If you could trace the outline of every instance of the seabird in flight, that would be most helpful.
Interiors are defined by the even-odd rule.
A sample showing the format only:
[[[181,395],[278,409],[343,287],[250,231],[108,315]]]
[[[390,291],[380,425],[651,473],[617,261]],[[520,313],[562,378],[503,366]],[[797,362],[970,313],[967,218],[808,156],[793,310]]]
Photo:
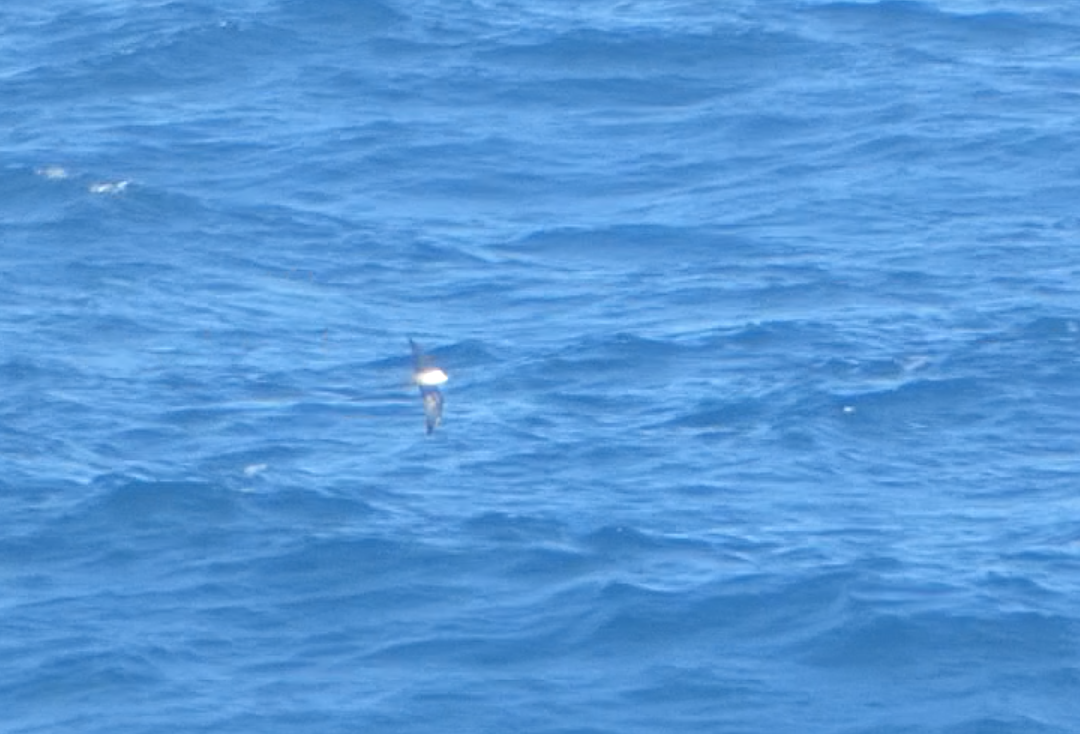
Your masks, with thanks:
[[[431,359],[427,356],[416,342],[411,339],[409,340],[414,360],[413,382],[418,386],[423,403],[426,423],[426,432],[430,435],[441,422],[443,407],[443,396],[438,387],[449,380],[447,374],[441,369],[431,364]]]

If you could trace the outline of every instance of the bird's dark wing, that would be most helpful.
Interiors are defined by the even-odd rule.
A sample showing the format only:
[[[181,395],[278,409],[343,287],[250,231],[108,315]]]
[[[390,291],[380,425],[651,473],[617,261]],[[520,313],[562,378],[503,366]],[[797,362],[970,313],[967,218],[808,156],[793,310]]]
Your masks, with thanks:
[[[414,371],[419,371],[426,366],[425,363],[427,358],[422,349],[414,340],[410,338],[409,342],[412,352],[414,363]]]

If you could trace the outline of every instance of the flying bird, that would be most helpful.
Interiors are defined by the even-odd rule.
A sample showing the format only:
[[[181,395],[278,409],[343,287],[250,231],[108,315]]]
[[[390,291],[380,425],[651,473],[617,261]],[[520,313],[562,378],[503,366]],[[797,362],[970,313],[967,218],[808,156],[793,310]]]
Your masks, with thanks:
[[[448,375],[441,369],[433,365],[429,356],[425,354],[418,344],[410,338],[409,340],[414,360],[413,382],[418,386],[423,403],[427,433],[431,434],[441,421],[444,401],[439,386],[448,381]]]

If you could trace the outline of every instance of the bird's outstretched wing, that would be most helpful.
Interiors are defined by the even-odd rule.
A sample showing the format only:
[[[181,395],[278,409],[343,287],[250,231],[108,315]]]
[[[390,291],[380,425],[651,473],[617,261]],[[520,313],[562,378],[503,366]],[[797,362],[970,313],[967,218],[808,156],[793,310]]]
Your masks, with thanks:
[[[422,349],[411,337],[409,340],[414,362],[414,374],[419,373],[423,368],[427,366],[429,359],[424,353]]]
[[[430,435],[441,422],[444,400],[441,392],[436,388],[427,388],[421,387],[421,392],[425,415],[426,432]]]

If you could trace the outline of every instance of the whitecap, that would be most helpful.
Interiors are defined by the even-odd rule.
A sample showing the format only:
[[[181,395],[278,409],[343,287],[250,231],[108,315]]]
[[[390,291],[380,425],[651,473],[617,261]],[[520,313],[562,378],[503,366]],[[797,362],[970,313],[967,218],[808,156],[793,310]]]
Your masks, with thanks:
[[[65,179],[70,176],[69,172],[61,166],[55,165],[49,165],[36,168],[34,172],[37,175],[47,179],[58,180]]]
[[[94,183],[89,186],[89,192],[97,194],[107,194],[114,195],[122,193],[126,189],[130,182],[125,180],[114,182],[98,182]]]
[[[251,477],[263,472],[268,468],[268,464],[263,463],[252,464],[245,467],[243,471],[244,475],[248,477]]]

